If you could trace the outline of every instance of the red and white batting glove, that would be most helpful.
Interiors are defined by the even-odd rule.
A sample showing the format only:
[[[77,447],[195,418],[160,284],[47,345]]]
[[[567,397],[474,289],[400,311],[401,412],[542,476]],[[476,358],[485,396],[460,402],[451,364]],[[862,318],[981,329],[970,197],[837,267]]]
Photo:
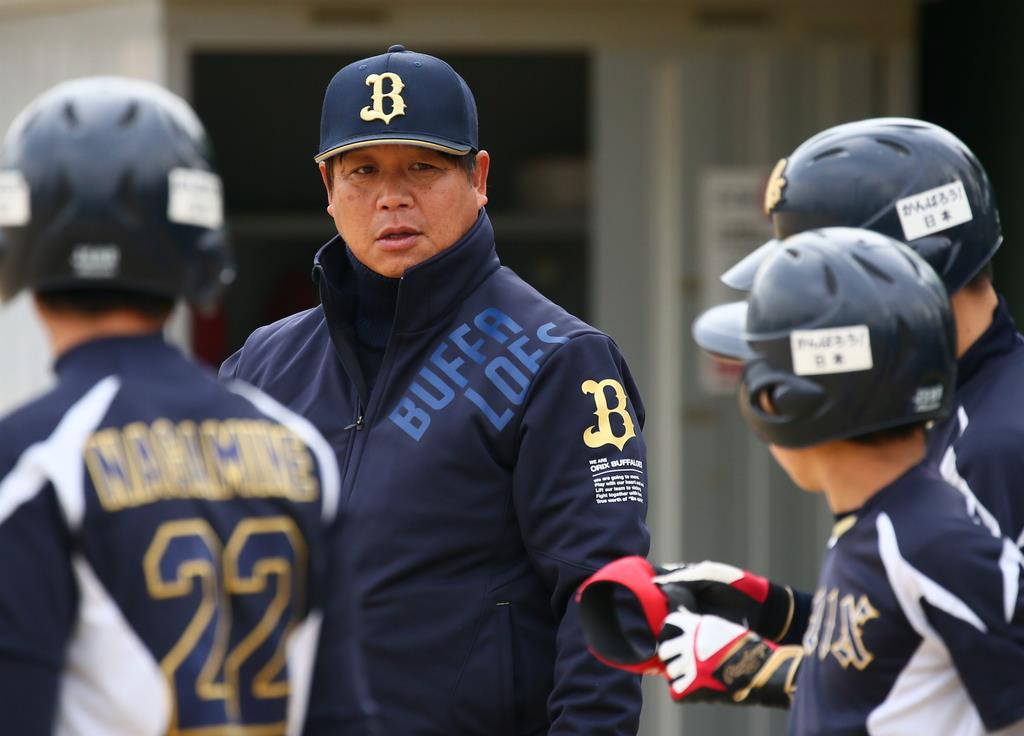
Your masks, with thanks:
[[[695,612],[720,617],[741,625],[772,641],[781,641],[789,630],[793,620],[795,605],[794,592],[787,586],[779,585],[743,569],[719,562],[704,561],[696,563],[670,563],[659,567],[654,582],[661,587],[669,598],[673,599],[673,588],[687,589],[696,601]]]
[[[779,646],[762,638],[748,629],[715,616],[695,614],[685,609],[678,609],[667,617],[659,639],[658,656],[664,666],[672,698],[678,702],[719,702],[735,704],[756,704],[788,708],[791,701],[796,673],[803,654],[798,646]]]

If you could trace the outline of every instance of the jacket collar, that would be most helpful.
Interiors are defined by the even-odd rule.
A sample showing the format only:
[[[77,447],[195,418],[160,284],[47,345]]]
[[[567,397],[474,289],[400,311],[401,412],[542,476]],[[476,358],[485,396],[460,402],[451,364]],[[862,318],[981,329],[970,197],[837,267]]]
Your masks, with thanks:
[[[500,266],[495,247],[493,230],[485,210],[481,209],[473,226],[453,245],[407,271],[400,280],[396,312],[392,329],[401,333],[418,331],[432,325],[460,304],[486,277]],[[314,258],[313,279],[320,289],[323,309],[329,322],[338,321],[349,325],[353,319],[355,293],[350,264],[344,252],[345,245],[340,236],[335,236],[320,249]],[[331,291],[331,298],[324,299],[325,290]]]
[[[1011,351],[1023,343],[1003,297],[1000,294],[998,304],[993,313],[993,321],[984,333],[961,357],[958,362],[957,390],[958,390],[983,368],[990,359]]]

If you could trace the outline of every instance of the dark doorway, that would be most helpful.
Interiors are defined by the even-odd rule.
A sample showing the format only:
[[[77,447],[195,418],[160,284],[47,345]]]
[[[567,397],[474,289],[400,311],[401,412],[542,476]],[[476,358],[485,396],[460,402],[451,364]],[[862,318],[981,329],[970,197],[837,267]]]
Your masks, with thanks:
[[[1024,46],[1019,40],[1024,27],[1024,4],[1016,0],[935,0],[921,4],[920,47],[921,113],[924,118],[948,128],[973,150],[986,168],[995,190],[1006,242],[995,258],[996,286],[1007,298],[1018,324],[1024,323],[1024,253],[1020,242],[1024,228],[1024,211],[1017,205],[1024,197],[1024,178],[1020,175],[1024,164],[1024,84]]]

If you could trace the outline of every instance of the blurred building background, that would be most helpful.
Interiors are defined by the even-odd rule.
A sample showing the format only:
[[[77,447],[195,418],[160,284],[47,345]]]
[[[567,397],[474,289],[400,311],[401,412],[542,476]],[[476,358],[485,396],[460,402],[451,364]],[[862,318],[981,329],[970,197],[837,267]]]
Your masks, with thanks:
[[[1016,42],[1024,20],[1024,4],[1011,0],[772,0],[0,0],[0,127],[35,95],[58,80],[103,72],[159,81],[190,100],[208,126],[225,182],[229,221],[239,265],[239,279],[213,316],[179,315],[173,337],[212,364],[221,361],[254,327],[316,303],[309,275],[312,254],[333,232],[314,162],[323,89],[336,70],[353,59],[382,52],[393,42],[444,57],[467,79],[479,102],[482,144],[492,153],[491,212],[502,260],[555,300],[614,336],[630,361],[647,402],[654,559],[721,558],[812,589],[830,519],[822,501],[797,492],[743,426],[730,392],[733,376],[717,373],[689,341],[689,324],[702,307],[730,296],[715,277],[771,233],[759,207],[765,180],[775,162],[813,132],[841,121],[881,115],[916,115],[948,126],[974,148],[994,178],[1009,242],[995,262],[998,284],[1020,315],[1024,305],[1024,252],[1013,248],[1024,217],[1012,204],[1024,194],[1017,166],[1024,162],[1024,103],[1019,93],[1024,47]],[[0,409],[6,410],[47,386],[48,348],[24,297],[0,310]],[[783,732],[783,716],[758,710],[671,706],[661,683],[650,683],[643,734],[770,734]]]

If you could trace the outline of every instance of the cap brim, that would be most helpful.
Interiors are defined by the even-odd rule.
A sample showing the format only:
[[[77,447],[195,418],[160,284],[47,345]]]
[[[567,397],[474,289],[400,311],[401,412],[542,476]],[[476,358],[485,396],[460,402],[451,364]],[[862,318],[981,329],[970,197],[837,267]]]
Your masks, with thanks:
[[[739,301],[716,306],[702,313],[693,323],[692,332],[695,341],[703,350],[719,358],[738,361],[746,361],[756,356],[744,339],[748,306],[746,301]]]
[[[395,136],[370,137],[347,141],[326,150],[316,155],[314,159],[316,163],[320,163],[338,154],[346,151],[378,145],[408,145],[422,147],[455,155],[466,155],[473,150],[471,146],[428,136],[418,136],[411,134]]]
[[[720,278],[721,282],[731,288],[741,291],[750,291],[757,270],[763,261],[780,246],[781,241],[774,239],[768,241],[749,254],[727,270]]]

